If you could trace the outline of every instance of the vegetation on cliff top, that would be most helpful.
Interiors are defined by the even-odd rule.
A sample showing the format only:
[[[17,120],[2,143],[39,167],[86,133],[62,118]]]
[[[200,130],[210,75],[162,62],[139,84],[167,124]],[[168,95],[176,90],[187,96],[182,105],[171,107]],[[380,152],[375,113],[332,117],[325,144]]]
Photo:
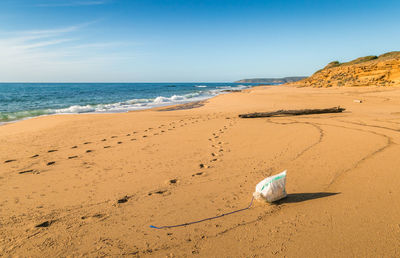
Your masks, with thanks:
[[[331,87],[335,86],[339,87],[344,86],[365,86],[372,85],[381,86],[400,85],[400,51],[393,51],[377,56],[374,55],[362,57],[346,62],[341,63],[338,61],[331,62],[322,69],[316,72],[312,76],[294,83],[288,83],[292,85],[305,87],[309,86],[314,87]]]
[[[381,61],[393,58],[400,58],[400,51],[392,51],[394,52],[389,52],[381,55],[379,56],[372,55],[370,56],[360,57],[348,62],[341,63],[338,61],[333,61],[327,64],[324,68],[317,71],[316,73],[322,71],[322,70],[336,67],[340,66],[351,65],[359,64],[370,61],[374,60]]]

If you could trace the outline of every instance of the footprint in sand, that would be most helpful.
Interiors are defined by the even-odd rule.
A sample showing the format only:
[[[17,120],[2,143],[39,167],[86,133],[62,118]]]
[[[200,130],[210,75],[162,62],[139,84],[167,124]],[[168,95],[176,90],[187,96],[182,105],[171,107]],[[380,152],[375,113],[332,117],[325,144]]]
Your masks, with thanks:
[[[141,136],[144,138],[149,137],[146,135]]]
[[[130,197],[126,196],[124,196],[124,197],[117,200],[118,201],[116,202],[121,204],[122,203],[126,203]]]
[[[48,153],[50,153],[58,151],[59,150],[48,150]]]
[[[106,215],[104,214],[97,213],[97,214],[86,216],[82,216],[81,219],[84,220],[100,219],[105,219],[106,217]]]
[[[118,142],[117,143],[117,144],[121,144],[124,143],[120,141]]]
[[[57,162],[53,161],[50,161],[52,162],[48,162],[47,165],[48,166],[53,165]]]
[[[101,141],[106,141],[106,139],[102,139]]]
[[[40,156],[37,154],[34,155],[29,158],[35,158]]]
[[[18,174],[24,174],[28,173],[32,173],[35,171],[32,169],[28,170],[18,172]]]
[[[171,179],[167,181],[169,182],[168,183],[171,185],[176,185],[178,183],[178,179]]]
[[[68,157],[68,159],[71,159],[78,158],[78,156],[72,156]]]
[[[48,227],[56,221],[52,220],[48,220],[50,221],[46,221],[39,224],[35,225],[36,228],[43,228]]]
[[[93,150],[86,150],[86,154],[87,153],[93,152]]]
[[[71,149],[74,149],[78,147],[79,146],[75,146],[71,147]]]
[[[197,176],[203,175],[205,173],[201,172],[199,172],[194,174],[193,173],[192,177]]]
[[[83,144],[85,145],[90,144],[92,143],[90,142],[84,142]]]
[[[11,160],[7,160],[3,163],[8,163],[16,161],[15,159],[9,159]]]
[[[168,190],[162,189],[164,190],[158,190],[151,192],[148,193],[149,197],[150,196],[154,194],[163,195],[166,193],[169,193]]]

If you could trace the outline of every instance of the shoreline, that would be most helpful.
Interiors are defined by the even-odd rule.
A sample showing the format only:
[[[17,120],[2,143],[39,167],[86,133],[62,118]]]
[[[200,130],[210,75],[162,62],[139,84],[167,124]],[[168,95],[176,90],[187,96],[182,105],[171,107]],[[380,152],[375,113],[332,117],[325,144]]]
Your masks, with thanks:
[[[24,117],[20,119],[2,122],[0,120],[0,126],[2,126],[13,123],[39,117],[43,117],[57,115],[78,115],[109,114],[114,114],[134,112],[150,110],[155,109],[155,110],[160,109],[171,107],[171,108],[177,106],[186,105],[192,103],[202,103],[208,100],[220,95],[240,92],[244,90],[250,89],[258,86],[254,86],[238,85],[240,86],[244,86],[248,88],[237,90],[222,90],[216,95],[203,98],[190,101],[184,101],[182,102],[161,104],[153,106],[146,108],[139,108],[136,110],[132,110],[109,112],[98,112],[94,111],[92,112],[70,113],[54,113],[38,115],[39,116]],[[103,105],[115,104],[113,103],[107,103]],[[271,85],[262,85],[265,86],[273,86]],[[20,112],[27,112],[25,111],[17,111]]]
[[[262,86],[230,94],[223,94],[207,100],[200,107],[162,112],[152,109],[123,113],[39,117],[0,127],[0,229],[0,252],[7,256],[120,256],[124,255],[181,257],[196,254],[202,257],[271,256],[309,257],[314,256],[378,256],[382,255],[395,256],[400,250],[397,244],[400,240],[400,207],[394,204],[400,197],[400,176],[398,172],[400,145],[400,88],[330,88],[326,89]],[[273,205],[257,202],[248,210],[214,220],[174,229],[153,229],[148,226],[173,225],[215,216],[246,207],[250,200],[256,184],[263,179],[287,169],[287,198]],[[321,108],[339,105],[347,109],[345,113],[284,117],[241,119],[237,114],[285,109]],[[359,98],[363,103],[353,101]]]

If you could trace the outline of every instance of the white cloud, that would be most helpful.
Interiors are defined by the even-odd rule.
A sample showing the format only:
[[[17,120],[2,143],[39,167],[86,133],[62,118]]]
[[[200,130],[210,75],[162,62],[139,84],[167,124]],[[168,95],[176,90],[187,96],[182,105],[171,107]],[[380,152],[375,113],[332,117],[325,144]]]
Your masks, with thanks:
[[[0,81],[72,81],[95,80],[89,78],[96,78],[96,73],[103,76],[113,64],[125,63],[133,58],[129,53],[122,53],[121,46],[128,46],[123,42],[88,42],[85,34],[83,37],[79,30],[85,25],[79,25],[62,28],[47,30],[36,30],[16,32],[0,33]]]
[[[90,23],[86,23],[79,25],[66,27],[62,28],[45,30],[34,30],[20,32],[23,34],[30,35],[40,35],[38,36],[52,35],[66,33],[75,31],[79,29],[92,23],[94,23],[92,22]]]

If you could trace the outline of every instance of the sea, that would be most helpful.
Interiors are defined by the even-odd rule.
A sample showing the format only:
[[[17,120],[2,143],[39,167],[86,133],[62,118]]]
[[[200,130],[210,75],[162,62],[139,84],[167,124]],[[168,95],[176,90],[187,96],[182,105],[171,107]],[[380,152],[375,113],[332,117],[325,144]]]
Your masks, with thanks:
[[[46,115],[61,114],[100,113],[109,113],[126,112],[134,110],[139,110],[175,104],[180,104],[208,99],[217,95],[226,93],[233,90],[241,90],[258,85],[253,83],[0,83],[0,124],[7,123],[28,118]]]

